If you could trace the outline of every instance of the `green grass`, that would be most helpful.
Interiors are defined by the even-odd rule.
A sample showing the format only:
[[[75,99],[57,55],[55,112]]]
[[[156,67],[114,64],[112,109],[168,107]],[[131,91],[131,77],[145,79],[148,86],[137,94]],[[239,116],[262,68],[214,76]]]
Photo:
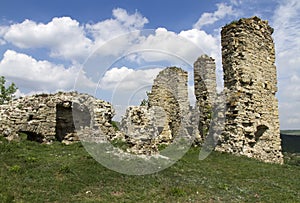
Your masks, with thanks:
[[[45,145],[25,140],[21,142],[8,142],[1,138],[0,143],[0,202],[300,202],[300,165],[279,165],[262,163],[252,159],[214,152],[204,161],[198,161],[199,149],[193,148],[179,161],[171,167],[161,172],[150,175],[140,176],[131,176],[120,174],[105,168],[96,162],[85,150],[80,143],[66,146],[58,142],[51,145]]]

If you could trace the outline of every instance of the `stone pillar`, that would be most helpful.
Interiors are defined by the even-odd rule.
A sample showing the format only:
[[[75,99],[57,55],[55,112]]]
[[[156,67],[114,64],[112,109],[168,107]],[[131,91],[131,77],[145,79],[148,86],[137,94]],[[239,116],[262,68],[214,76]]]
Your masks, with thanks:
[[[216,75],[215,73],[216,67],[214,59],[206,55],[203,55],[198,58],[194,64],[194,86],[196,101],[196,107],[199,111],[199,127],[198,125],[200,135],[202,140],[203,141],[206,136],[208,132],[212,115],[212,105],[215,101],[216,95]]]
[[[169,141],[178,133],[181,123],[185,122],[183,118],[189,114],[188,88],[187,86],[188,80],[188,73],[180,68],[174,67],[168,67],[159,73],[154,82],[151,92],[148,96],[149,96],[149,107],[156,106],[161,107],[165,112],[167,116],[161,135],[165,141]]]
[[[279,125],[278,106],[278,102],[275,96],[277,89],[277,80],[275,62],[275,53],[273,40],[271,36],[273,29],[269,26],[267,21],[263,21],[257,17],[253,17],[248,19],[242,19],[225,26],[221,32],[222,54],[222,59],[224,74],[224,80],[225,92],[227,92],[227,107],[225,128],[225,132],[221,137],[220,144],[215,150],[223,151],[255,158],[266,162],[283,163],[283,157],[281,151],[281,143]]]

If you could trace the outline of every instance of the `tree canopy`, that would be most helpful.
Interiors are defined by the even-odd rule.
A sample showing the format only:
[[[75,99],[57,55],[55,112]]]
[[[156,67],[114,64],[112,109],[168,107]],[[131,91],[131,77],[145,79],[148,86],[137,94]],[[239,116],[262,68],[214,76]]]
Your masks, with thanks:
[[[4,76],[0,76],[0,105],[1,105],[11,100],[14,96],[14,94],[17,90],[18,89],[14,83],[12,83],[7,87],[5,86],[6,80]]]

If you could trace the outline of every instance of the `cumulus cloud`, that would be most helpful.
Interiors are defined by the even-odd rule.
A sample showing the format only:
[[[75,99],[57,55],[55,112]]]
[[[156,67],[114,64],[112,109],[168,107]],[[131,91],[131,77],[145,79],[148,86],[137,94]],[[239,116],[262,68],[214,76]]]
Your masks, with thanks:
[[[139,105],[141,101],[147,97],[146,92],[151,90],[152,85],[154,80],[158,74],[162,69],[160,68],[156,68],[140,69],[136,70],[131,68],[125,67],[120,68],[116,67],[107,71],[100,82],[100,86],[101,92],[107,90],[111,92],[111,96],[110,101],[113,105],[116,112],[115,120],[120,120],[122,115],[124,115],[125,111],[128,106],[135,105]]]
[[[183,33],[179,34],[168,30],[164,28],[158,28],[146,37],[140,37],[138,43],[134,44],[130,47],[129,52],[135,52],[135,54],[132,54],[130,59],[141,63],[146,62],[158,62],[158,63],[163,61],[168,62],[169,65],[180,66],[185,66],[192,65],[197,58],[204,53],[201,47],[204,43],[196,43],[192,40],[190,36],[184,35]]]
[[[59,90],[73,90],[75,80],[78,76],[79,71],[76,67],[67,68],[62,65],[53,64],[45,60],[39,61],[30,56],[10,50],[7,50],[4,54],[3,58],[0,63],[0,74],[6,77],[10,80],[15,82],[17,86],[22,87],[23,90],[32,91],[45,91],[49,92]],[[93,86],[93,83],[86,78],[80,78],[85,80],[84,84],[87,86]]]
[[[126,10],[119,8],[112,10],[113,18],[93,24],[80,25],[78,21],[68,17],[56,17],[47,23],[38,23],[27,19],[20,23],[13,24],[9,26],[4,26],[0,27],[0,36],[4,36],[2,40],[0,37],[0,44],[4,44],[6,41],[22,49],[35,48],[45,48],[50,50],[50,56],[74,61],[83,60],[94,50],[105,42],[113,38],[125,33],[143,28],[144,24],[148,23],[147,19],[137,12],[131,15],[126,12]],[[89,38],[89,34],[92,34],[93,39]]]
[[[204,53],[216,59],[216,58],[220,58],[220,47],[219,42],[220,40],[216,37],[210,34],[209,34],[202,30],[194,29],[190,29],[192,30],[181,31],[179,34],[179,36],[183,37],[191,41],[201,48],[202,49]]]
[[[196,29],[200,29],[205,25],[207,25],[215,23],[217,21],[222,19],[227,16],[234,15],[235,15],[235,11],[233,10],[232,6],[229,6],[223,3],[219,3],[218,5],[217,3],[217,9],[215,12],[211,13],[206,13],[208,12],[203,13],[196,23],[192,26]]]
[[[5,40],[20,48],[47,48],[51,50],[51,57],[58,57],[72,60],[78,57],[83,56],[87,56],[90,51],[90,48],[92,44],[91,40],[85,36],[85,32],[82,26],[80,26],[78,21],[74,20],[69,17],[59,17],[61,18],[54,17],[49,23],[45,24],[41,23],[37,23],[33,21],[27,19],[21,23],[14,24],[9,27],[4,35]]]
[[[113,38],[126,33],[133,31],[142,29],[147,22],[148,24],[148,19],[144,17],[139,13],[137,12],[131,15],[127,13],[127,11],[123,9],[119,8],[113,10],[113,18],[102,21],[95,24],[87,24],[86,27],[87,31],[92,34],[93,37],[96,42],[97,45],[101,45],[101,43],[103,43]]]
[[[6,42],[3,38],[4,35],[7,31],[9,27],[7,26],[0,26],[0,46],[3,45],[7,44],[6,43]]]
[[[107,71],[103,77],[101,81],[100,86],[102,89],[109,89],[111,90],[118,89],[118,91],[134,91],[140,88],[146,87],[150,87],[153,83],[153,81],[157,75],[162,69],[161,68],[141,69],[135,70],[127,67],[123,67],[119,68],[115,67]]]

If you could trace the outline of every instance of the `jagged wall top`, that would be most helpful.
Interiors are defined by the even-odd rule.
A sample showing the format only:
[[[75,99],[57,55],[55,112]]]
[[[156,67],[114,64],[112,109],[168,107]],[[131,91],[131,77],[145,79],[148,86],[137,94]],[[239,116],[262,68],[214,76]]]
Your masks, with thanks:
[[[239,28],[247,27],[254,31],[258,29],[260,33],[264,33],[265,32],[267,36],[271,36],[273,34],[274,30],[271,26],[270,27],[267,20],[262,20],[256,16],[255,16],[251,18],[243,18],[237,21],[234,21],[229,24],[225,25],[222,29],[221,34],[228,31],[228,30],[232,30],[234,28],[241,27]]]

